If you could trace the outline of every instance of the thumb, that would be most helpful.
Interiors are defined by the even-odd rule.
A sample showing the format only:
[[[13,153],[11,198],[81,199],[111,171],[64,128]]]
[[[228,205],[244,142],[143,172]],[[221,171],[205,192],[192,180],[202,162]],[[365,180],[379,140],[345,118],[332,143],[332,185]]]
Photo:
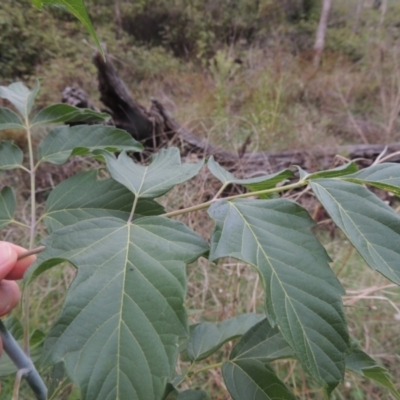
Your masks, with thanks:
[[[2,280],[13,268],[14,267],[17,260],[17,253],[16,251],[9,243],[0,241],[0,280]]]

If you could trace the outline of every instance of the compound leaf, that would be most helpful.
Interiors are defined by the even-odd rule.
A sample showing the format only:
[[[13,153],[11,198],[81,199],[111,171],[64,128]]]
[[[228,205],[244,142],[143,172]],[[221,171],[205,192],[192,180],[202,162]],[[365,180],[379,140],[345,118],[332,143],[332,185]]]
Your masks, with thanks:
[[[142,145],[136,141],[125,131],[113,127],[100,125],[80,125],[72,127],[66,126],[61,126],[54,129],[48,134],[40,144],[39,149],[39,156],[40,162],[48,162],[59,165],[65,163],[69,157],[79,155],[85,155],[99,149],[104,149],[112,152],[125,150],[138,152],[142,150]]]
[[[134,200],[134,195],[122,185],[111,179],[101,180],[97,180],[97,171],[88,171],[74,176],[64,181],[55,188],[50,194],[46,202],[46,212],[44,215],[44,220],[48,230],[50,232],[65,226],[70,225],[82,220],[108,216],[112,216],[127,221],[131,211]],[[139,199],[135,211],[135,216],[143,216],[158,215],[164,213],[164,208],[153,200],[147,199]]]
[[[19,147],[15,145],[12,141],[0,141],[0,170],[6,170],[18,168],[22,166],[23,158],[23,153]]]
[[[266,318],[253,326],[248,332],[247,331],[244,335],[234,347],[230,355],[230,360],[241,359],[254,359],[264,363],[268,363],[277,359],[294,357],[293,351],[285,340],[277,327],[272,327]]]
[[[226,342],[234,339],[244,334],[255,324],[261,320],[265,316],[253,314],[245,314],[217,323],[201,323],[195,326],[195,327],[191,333],[187,346],[187,350],[189,357],[192,361],[204,359],[213,353]]]
[[[225,383],[229,392],[234,400],[247,400],[251,399],[264,400],[296,400],[295,396],[275,374],[271,367],[255,359],[239,359],[233,361],[225,362],[222,367],[222,371]]]
[[[231,173],[222,167],[215,161],[212,155],[207,162],[207,166],[211,173],[225,185],[232,184],[236,184],[241,185],[253,192],[273,188],[279,183],[285,180],[294,176],[293,172],[287,169],[281,171],[273,174],[261,176],[253,178],[243,179],[238,179]]]
[[[41,8],[45,5],[58,6],[64,7],[77,18],[84,26],[88,31],[94,40],[98,48],[104,57],[103,50],[100,43],[96,33],[94,29],[88,14],[83,0],[31,0],[36,7]]]
[[[211,260],[231,256],[253,265],[261,276],[265,289],[267,316],[271,325],[278,324],[284,338],[294,350],[295,355],[309,373],[329,390],[333,389],[343,377],[345,366],[344,358],[347,350],[348,334],[341,299],[342,287],[328,265],[330,260],[325,250],[312,233],[310,229],[314,224],[308,213],[297,204],[284,199],[277,200],[248,200],[220,201],[210,207],[209,214],[216,222],[211,242]]]
[[[84,109],[75,107],[71,105],[63,104],[53,104],[43,109],[37,114],[35,116],[32,123],[32,126],[38,125],[42,125],[54,123],[68,122],[69,123],[75,122],[84,123],[91,123],[107,121],[110,117],[109,114],[97,112],[93,110],[89,109]]]
[[[139,400],[158,399],[162,398],[167,382],[173,376],[178,350],[179,339],[188,335],[187,320],[184,305],[186,286],[185,264],[192,262],[207,251],[208,246],[202,239],[183,224],[163,217],[140,217],[133,225],[115,218],[100,218],[82,221],[55,231],[45,242],[46,249],[26,275],[26,282],[30,282],[37,275],[64,260],[71,262],[77,269],[77,275],[69,290],[60,316],[51,330],[45,343],[44,360],[56,363],[63,360],[69,377],[78,385],[85,400],[125,399]]]
[[[181,163],[180,153],[177,148],[161,149],[161,151],[152,157],[150,165],[146,166],[137,164],[123,151],[118,158],[109,153],[103,152],[97,152],[105,157],[110,174],[112,178],[119,182],[133,192],[136,196],[144,198],[153,198],[161,196],[170,190],[176,185],[185,182],[195,176],[200,170],[204,163],[203,160],[195,164]]]
[[[0,130],[11,129],[24,129],[23,123],[17,114],[11,110],[10,109],[1,107],[0,110]]]
[[[400,218],[393,209],[388,206],[375,195],[362,186],[354,183],[333,179],[322,179],[311,182],[312,188],[317,197],[338,227],[342,230],[370,267],[378,271],[393,282],[400,284]]]
[[[7,225],[13,221],[13,216],[15,212],[16,208],[16,200],[15,195],[12,188],[8,187],[4,187],[0,193],[0,229]]]
[[[344,177],[342,178],[348,181],[360,184],[367,184],[378,187],[378,188],[395,193],[398,196],[400,196],[400,165],[395,163],[385,163],[383,164],[373,165],[358,172]]]
[[[351,371],[374,381],[378,383],[389,390],[396,400],[400,400],[400,393],[396,389],[393,383],[390,378],[388,371],[384,368],[378,365],[374,359],[373,359],[367,354],[361,350],[356,348],[353,348],[350,354],[346,358],[346,368]]]
[[[21,82],[17,82],[13,83],[8,86],[0,86],[0,97],[8,100],[17,110],[21,114],[25,120],[27,120],[31,111],[35,99],[40,89],[40,82],[38,79],[33,90],[31,91]]]

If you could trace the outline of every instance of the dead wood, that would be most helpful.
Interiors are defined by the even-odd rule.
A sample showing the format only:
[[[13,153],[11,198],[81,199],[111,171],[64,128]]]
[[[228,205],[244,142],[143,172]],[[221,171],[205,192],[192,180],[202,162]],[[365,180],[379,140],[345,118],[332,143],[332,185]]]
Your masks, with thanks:
[[[147,109],[133,100],[126,86],[118,74],[109,57],[105,62],[98,52],[93,58],[98,71],[99,88],[101,95],[100,99],[110,112],[114,123],[117,127],[127,130],[134,138],[153,150],[161,146],[177,145],[184,156],[194,154],[199,157],[207,157],[213,155],[219,163],[231,171],[235,171],[240,176],[254,176],[266,173],[271,173],[295,165],[309,171],[328,169],[336,165],[336,158],[338,154],[348,159],[356,159],[361,166],[370,165],[374,159],[386,149],[386,155],[400,151],[400,143],[391,144],[387,146],[378,144],[359,144],[326,149],[320,148],[291,150],[278,152],[264,152],[246,153],[245,150],[251,138],[246,139],[238,154],[230,152],[212,145],[206,140],[199,138],[176,121],[159,101],[152,99],[151,107]],[[394,156],[391,161],[400,162],[400,154]],[[90,107],[92,103],[86,98],[86,102]],[[68,97],[64,101],[69,102]]]

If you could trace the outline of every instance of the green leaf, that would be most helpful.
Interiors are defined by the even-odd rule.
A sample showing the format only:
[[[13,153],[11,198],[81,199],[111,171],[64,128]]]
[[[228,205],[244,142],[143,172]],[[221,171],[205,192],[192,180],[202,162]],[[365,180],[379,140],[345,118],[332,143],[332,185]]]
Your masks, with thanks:
[[[336,168],[324,171],[321,171],[314,173],[309,174],[304,171],[298,167],[302,179],[306,178],[308,180],[312,180],[324,178],[329,178],[342,177],[354,173],[358,171],[357,165],[353,162],[348,163],[340,166]]]
[[[241,185],[245,187],[251,191],[258,191],[273,188],[279,183],[285,180],[294,176],[293,172],[287,169],[281,171],[276,173],[253,178],[243,179],[238,179],[232,174],[226,170],[217,163],[214,159],[212,155],[207,162],[207,166],[211,173],[225,185],[232,184],[236,184]]]
[[[176,147],[175,148],[161,149],[161,151],[151,158],[151,162],[149,166],[145,166],[135,163],[126,153],[122,152],[117,158],[111,154],[104,152],[97,152],[97,154],[101,154],[105,157],[111,177],[126,187],[138,197],[151,198],[159,197],[169,191],[176,185],[185,182],[195,176],[200,170],[204,163],[204,160],[196,164],[181,163],[179,151]]]
[[[255,359],[245,359],[225,362],[222,367],[222,371],[225,383],[229,392],[234,400],[247,400],[251,399],[264,400],[296,400],[296,398],[279,378],[275,374],[271,368],[263,363]]]
[[[188,335],[187,321],[184,304],[186,288],[185,264],[192,262],[207,251],[208,247],[204,240],[180,222],[157,216],[140,218],[130,225],[117,218],[100,218],[82,221],[56,231],[45,241],[46,249],[35,264],[26,274],[27,283],[39,274],[66,259],[77,267],[77,275],[69,290],[60,316],[51,331],[45,344],[45,360],[56,362],[63,360],[70,378],[78,384],[85,400],[121,399],[140,400],[161,398],[168,380],[173,376],[178,352],[179,339]]]
[[[23,158],[23,153],[19,147],[15,145],[12,141],[0,141],[0,170],[8,170],[18,168],[22,166]]]
[[[11,110],[10,109],[1,107],[0,110],[0,130],[11,129],[25,129],[23,123],[17,114]]]
[[[230,355],[230,360],[241,359],[254,359],[264,363],[268,363],[277,359],[294,357],[293,351],[285,340],[277,327],[272,327],[268,321],[268,319],[264,319],[249,329],[234,347]]]
[[[350,354],[346,358],[346,368],[351,371],[359,375],[363,376],[376,382],[388,389],[395,398],[395,399],[400,400],[400,393],[396,389],[393,383],[390,378],[388,371],[384,368],[378,365],[374,359],[373,359],[367,354],[360,349],[354,348]]]
[[[259,273],[265,288],[267,315],[272,326],[277,323],[283,336],[288,343],[303,366],[316,380],[332,390],[344,376],[344,355],[347,350],[348,334],[341,299],[343,289],[328,265],[330,260],[325,250],[309,229],[315,224],[308,213],[297,204],[285,199],[277,200],[235,200],[231,202],[220,201],[210,207],[209,214],[216,222],[211,242],[211,260],[231,256],[253,265]]]
[[[213,353],[225,343],[245,334],[252,326],[261,320],[265,316],[253,314],[244,314],[224,321],[220,323],[203,323],[196,325],[191,334],[187,345],[187,349],[189,357],[192,361],[204,359]]]
[[[69,123],[75,122],[84,123],[93,123],[106,121],[111,118],[109,114],[97,112],[93,110],[89,109],[84,109],[65,104],[55,104],[47,107],[43,109],[37,114],[35,116],[32,123],[32,126],[38,125],[42,125],[54,123],[68,122]]]
[[[142,151],[142,145],[133,139],[127,132],[110,126],[96,125],[89,126],[85,125],[72,126],[74,127],[63,126],[53,129],[40,144],[39,149],[39,157],[41,162],[48,162],[59,165],[65,163],[69,157],[79,155],[86,155],[98,149],[104,149],[110,151]]]
[[[362,186],[352,183],[334,179],[321,179],[311,182],[312,188],[318,199],[329,214],[336,225],[342,230],[370,267],[378,271],[383,275],[394,282],[400,285],[400,217],[387,205],[372,193]]]
[[[15,212],[16,208],[16,199],[12,188],[8,187],[4,187],[0,193],[0,229],[12,222],[13,222],[13,216]]]
[[[50,232],[83,220],[107,216],[119,218],[125,221],[128,220],[134,200],[134,195],[128,190],[117,182],[111,179],[101,180],[97,180],[97,171],[89,171],[89,172],[78,174],[60,183],[50,194],[46,202],[46,212],[44,215],[44,220],[48,230]],[[158,215],[164,213],[164,208],[153,200],[147,199],[140,199],[136,207],[135,212],[135,216],[143,216]]]
[[[0,86],[0,97],[6,99],[16,108],[19,113],[23,116],[24,120],[28,120],[29,115],[31,111],[35,99],[40,89],[40,82],[38,79],[33,90],[31,92],[22,82],[16,82],[11,84],[7,87],[3,86]]]
[[[83,0],[31,0],[36,7],[41,8],[45,5],[56,6],[63,6],[80,21],[90,34],[94,40],[99,50],[104,58],[104,53],[102,47],[95,31],[92,24],[89,16],[87,12],[85,4]]]
[[[385,163],[383,164],[373,165],[358,172],[354,174],[343,177],[346,181],[353,182],[359,184],[368,184],[379,188],[388,191],[395,193],[398,196],[400,196],[400,165],[395,163]]]
[[[44,333],[36,329],[31,335],[30,340],[30,356],[33,362],[36,362],[40,357],[45,337]],[[18,343],[22,346],[23,344],[23,328],[21,322],[17,318],[12,316],[7,318],[4,323],[10,333]],[[18,369],[13,362],[5,352],[3,352],[0,359],[0,377],[5,377],[12,374],[16,373]]]

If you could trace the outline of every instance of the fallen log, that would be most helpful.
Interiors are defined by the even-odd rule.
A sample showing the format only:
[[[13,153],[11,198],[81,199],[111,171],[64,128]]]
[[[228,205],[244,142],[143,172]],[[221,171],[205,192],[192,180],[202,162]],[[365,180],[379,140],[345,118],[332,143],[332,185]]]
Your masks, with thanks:
[[[159,101],[151,99],[151,107],[147,109],[133,100],[125,84],[119,75],[108,56],[105,61],[100,54],[95,53],[93,60],[98,72],[100,99],[110,113],[114,124],[118,127],[126,130],[137,140],[153,151],[160,147],[174,145],[179,147],[183,155],[195,154],[199,157],[207,157],[213,155],[217,161],[231,171],[235,171],[238,175],[246,177],[275,172],[293,165],[297,165],[308,171],[328,169],[336,165],[337,154],[348,159],[355,160],[362,166],[370,165],[383,151],[387,155],[393,154],[391,161],[400,163],[400,143],[394,143],[387,146],[380,144],[361,144],[345,146],[332,147],[328,149],[319,148],[291,150],[278,152],[262,152],[246,153],[245,150],[248,139],[239,153],[233,153],[212,145],[206,140],[200,138],[185,128],[176,121]],[[89,99],[82,99],[82,91],[80,91],[80,104],[93,104]],[[64,102],[76,105],[78,102],[67,98],[63,97]],[[72,93],[66,89],[64,92]]]

